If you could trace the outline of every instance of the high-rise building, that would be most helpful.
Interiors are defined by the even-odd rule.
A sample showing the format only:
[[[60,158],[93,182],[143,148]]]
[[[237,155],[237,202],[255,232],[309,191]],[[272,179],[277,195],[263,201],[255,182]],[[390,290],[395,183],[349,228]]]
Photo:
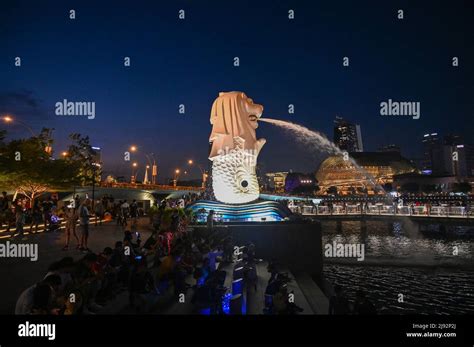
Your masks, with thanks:
[[[460,177],[474,177],[474,146],[469,144],[459,144],[452,147],[453,155],[452,153],[453,171],[454,175]]]
[[[474,177],[474,146],[464,143],[462,138],[457,135],[447,135],[442,138],[436,133],[425,134],[423,140],[423,155],[422,172],[426,174],[431,174],[441,176]]]
[[[363,145],[360,125],[351,123],[345,120],[341,117],[336,117],[334,124],[334,136],[333,140],[336,145],[342,150],[350,152],[363,152]]]
[[[435,160],[434,153],[434,149],[441,144],[440,138],[437,133],[427,133],[429,134],[424,134],[422,142],[423,144],[423,157],[422,161],[421,166],[422,173],[429,174],[433,173],[433,164]]]

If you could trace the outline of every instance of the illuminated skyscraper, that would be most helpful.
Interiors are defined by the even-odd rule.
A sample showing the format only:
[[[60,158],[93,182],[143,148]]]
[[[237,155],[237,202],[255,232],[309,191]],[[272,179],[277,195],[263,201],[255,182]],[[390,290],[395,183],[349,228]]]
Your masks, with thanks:
[[[340,117],[336,117],[334,124],[334,143],[342,150],[350,152],[363,152],[363,145],[361,132],[360,125],[351,123],[347,121]]]

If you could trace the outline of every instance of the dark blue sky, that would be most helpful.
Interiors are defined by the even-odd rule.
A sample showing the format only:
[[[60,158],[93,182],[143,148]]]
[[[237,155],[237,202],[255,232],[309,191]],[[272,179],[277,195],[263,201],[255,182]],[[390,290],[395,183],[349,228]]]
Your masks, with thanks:
[[[264,116],[293,121],[332,136],[333,118],[338,115],[361,124],[365,150],[375,150],[382,144],[397,143],[407,157],[419,157],[421,136],[426,132],[459,133],[472,143],[474,96],[474,2],[468,1],[134,1],[7,1],[0,4],[0,114],[11,113],[38,130],[43,126],[55,128],[56,152],[66,149],[68,133],[75,132],[90,135],[93,144],[102,147],[106,171],[130,172],[123,162],[123,153],[130,144],[137,144],[143,152],[153,152],[158,160],[161,178],[170,176],[175,167],[183,168],[188,157],[205,164],[208,149],[209,115],[212,102],[220,91],[241,90],[265,107]],[[257,136],[268,138],[259,160],[266,171],[285,170],[310,171],[315,169],[322,155],[306,152],[286,134],[268,124],[260,123]],[[390,98],[399,101],[421,101],[421,118],[415,121],[409,117],[381,117],[378,104]],[[84,117],[62,117],[54,115],[54,103],[64,100],[96,102],[96,119],[88,120]],[[27,132],[20,127],[8,127],[11,137],[27,136]],[[452,56],[459,56],[460,67],[455,68],[450,65]],[[179,115],[177,106],[182,103],[186,105],[186,115]],[[178,20],[178,9],[186,10],[186,20]],[[292,22],[286,17],[289,9],[295,9],[295,18]],[[350,57],[350,67],[342,67],[342,56]],[[123,67],[124,56],[131,56],[131,67]],[[22,67],[13,66],[15,56],[22,57]],[[396,19],[398,9],[404,9],[405,20]],[[295,114],[289,116],[287,108],[290,103],[295,105]],[[76,20],[69,20],[69,9],[76,9]],[[240,57],[241,67],[233,67],[234,56]],[[144,163],[144,157],[137,154],[136,161]]]

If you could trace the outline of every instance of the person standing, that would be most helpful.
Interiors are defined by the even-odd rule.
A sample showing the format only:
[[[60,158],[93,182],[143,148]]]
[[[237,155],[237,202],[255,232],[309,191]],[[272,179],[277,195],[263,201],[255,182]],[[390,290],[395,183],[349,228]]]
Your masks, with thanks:
[[[207,227],[209,231],[211,231],[213,230],[214,222],[214,210],[210,210],[208,215],[207,218]]]
[[[51,223],[51,210],[52,206],[49,196],[42,204],[43,215],[44,225],[44,229],[45,231],[48,230],[49,223],[50,225]]]
[[[127,220],[130,214],[130,205],[126,202],[128,201],[124,200],[120,207],[122,218],[122,226],[126,226],[127,224]]]
[[[31,214],[30,233],[31,235],[33,232],[33,225],[35,228],[34,232],[37,233],[38,231],[38,227],[42,220],[41,210],[36,200],[33,205],[32,211]]]
[[[65,226],[66,238],[66,242],[64,248],[63,246],[63,250],[68,250],[69,246],[70,238],[71,231],[77,243],[76,249],[80,249],[80,241],[76,233],[77,216],[76,211],[72,206],[68,206],[66,209],[65,215],[66,221]]]
[[[2,194],[2,196],[0,198],[0,230],[2,227],[4,222],[7,226],[7,229],[9,229],[9,222],[7,219],[8,212],[7,212],[9,208],[9,204],[8,199],[7,192],[3,191]]]
[[[89,222],[90,214],[89,209],[91,204],[89,199],[87,198],[86,198],[79,208],[79,215],[80,223],[82,230],[80,245],[80,250],[83,251],[89,251],[88,247],[89,229]]]
[[[97,200],[95,207],[94,206],[95,212],[94,210],[95,216],[95,226],[99,225],[102,225],[102,220],[104,216],[105,209],[104,208],[103,202],[101,200]]]
[[[24,228],[25,220],[25,212],[22,203],[22,201],[18,199],[15,204],[15,217],[17,236],[18,237],[23,236],[22,240],[25,240],[23,226]]]
[[[130,205],[130,214],[132,221],[132,226],[136,226],[138,218],[138,205],[135,199],[134,198],[132,202]]]

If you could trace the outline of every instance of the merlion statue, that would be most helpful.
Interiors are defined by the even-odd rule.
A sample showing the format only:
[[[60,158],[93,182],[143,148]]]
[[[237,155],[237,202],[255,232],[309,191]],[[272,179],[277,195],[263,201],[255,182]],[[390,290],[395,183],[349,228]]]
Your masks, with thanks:
[[[258,126],[258,121],[263,111],[263,106],[255,103],[242,92],[221,92],[212,105],[210,120],[213,127],[209,140],[212,145],[209,158],[212,162],[212,187],[216,199],[224,203],[235,204],[247,203],[259,199],[259,186],[256,174],[256,163],[258,155],[266,140],[256,138],[256,130]]]

